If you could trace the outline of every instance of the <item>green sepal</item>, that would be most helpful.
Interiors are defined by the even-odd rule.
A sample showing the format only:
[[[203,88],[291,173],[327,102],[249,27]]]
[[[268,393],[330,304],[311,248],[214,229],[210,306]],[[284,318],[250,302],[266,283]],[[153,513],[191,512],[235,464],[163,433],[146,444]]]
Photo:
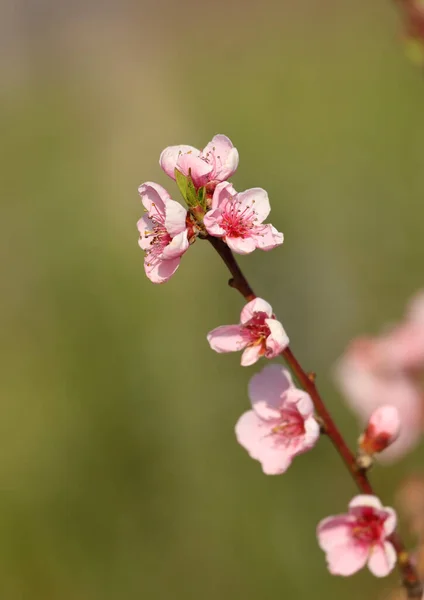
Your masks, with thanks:
[[[175,168],[174,172],[177,185],[185,201],[187,202],[187,200],[188,178],[176,168]]]
[[[188,177],[181,173],[176,167],[174,172],[177,185],[185,201],[189,207],[192,207],[200,205],[203,206],[204,199],[205,193],[205,189],[201,188],[202,198],[200,201],[199,195],[194,185],[193,181],[191,177],[191,171],[190,169]]]
[[[198,201],[200,205],[204,208],[206,208],[206,187],[200,187],[198,191]]]
[[[191,177],[191,173],[189,171],[189,175],[187,178],[187,192],[186,201],[188,206],[195,206],[199,204],[198,196],[194,185]]]

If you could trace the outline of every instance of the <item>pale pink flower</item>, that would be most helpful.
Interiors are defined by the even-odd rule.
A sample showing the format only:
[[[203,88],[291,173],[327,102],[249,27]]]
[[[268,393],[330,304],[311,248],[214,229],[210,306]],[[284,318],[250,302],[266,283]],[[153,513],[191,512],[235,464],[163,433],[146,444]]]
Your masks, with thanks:
[[[238,152],[228,137],[219,134],[214,136],[204,149],[200,150],[188,145],[171,146],[166,148],[161,154],[159,162],[162,168],[168,176],[175,179],[175,168],[188,177],[190,169],[192,179],[195,186],[197,188],[207,185],[211,192],[217,183],[227,180],[237,169],[239,158]]]
[[[380,500],[376,497],[371,495],[358,495],[349,503],[349,513],[329,517],[321,521],[317,528],[317,537],[321,549],[325,551],[329,572],[335,575],[350,576],[366,565],[373,574],[378,577],[383,577],[389,574],[396,564],[396,553],[394,547],[388,539],[395,529],[397,519],[395,511],[389,507],[382,507]]]
[[[230,183],[224,182],[216,186],[212,199],[211,210],[204,216],[204,224],[209,234],[216,237],[221,237],[233,251],[242,254],[247,254],[258,248],[264,250],[269,250],[283,243],[283,234],[279,232],[270,224],[262,224],[270,212],[270,205],[267,192],[261,188],[253,188],[238,194]]]
[[[388,365],[392,365],[396,369],[401,369],[413,371],[419,371],[424,369],[424,292],[420,291],[414,296],[408,305],[406,315],[403,321],[398,325],[387,331],[380,339],[381,347],[381,351]]]
[[[319,426],[313,415],[313,402],[307,393],[294,387],[289,371],[277,365],[268,365],[259,373],[253,376],[249,384],[249,395],[253,409],[243,414],[238,421],[235,428],[237,440],[248,452],[252,458],[259,461],[265,474],[273,475],[285,472],[290,465],[294,457],[311,449],[318,439],[320,431]]]
[[[147,182],[138,187],[139,193],[147,214],[140,219],[137,224],[140,236],[139,245],[145,252],[145,258],[144,265],[146,274],[153,283],[162,283],[168,280],[178,268],[182,254],[189,248],[188,232],[186,222],[187,211],[178,203],[172,200],[164,188],[155,183]]]
[[[346,351],[336,366],[335,377],[347,401],[358,414],[363,423],[367,423],[374,410],[383,405],[390,405],[396,408],[400,417],[401,427],[398,438],[381,455],[381,461],[390,461],[398,459],[408,452],[419,442],[423,428],[423,395],[417,378],[403,368],[402,363],[397,369],[391,357],[389,358],[385,339],[361,337],[355,340],[349,345]]]
[[[389,405],[382,405],[372,413],[364,433],[361,435],[359,445],[362,451],[369,455],[381,452],[389,446],[398,438],[401,427],[399,412],[396,407]]]
[[[241,360],[241,366],[247,366],[252,365],[262,356],[273,358],[280,354],[289,344],[289,339],[282,325],[273,314],[272,308],[264,299],[256,298],[244,306],[240,316],[240,325],[229,325],[221,326],[211,331],[207,337],[209,343],[212,349],[219,353],[224,353],[244,350]]]

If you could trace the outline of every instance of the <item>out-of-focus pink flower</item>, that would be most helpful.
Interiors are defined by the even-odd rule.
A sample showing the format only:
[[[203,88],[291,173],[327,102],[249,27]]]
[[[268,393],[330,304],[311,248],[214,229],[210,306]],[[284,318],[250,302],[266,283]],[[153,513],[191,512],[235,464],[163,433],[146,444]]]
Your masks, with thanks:
[[[140,219],[137,224],[140,236],[139,245],[145,252],[144,266],[147,277],[154,283],[162,283],[168,280],[175,272],[179,265],[181,257],[189,247],[188,232],[186,223],[187,211],[178,203],[172,200],[166,190],[156,183],[146,182],[139,187],[138,191],[147,214]]]
[[[394,547],[387,539],[395,530],[397,518],[394,510],[389,507],[382,507],[381,503],[377,497],[370,495],[358,495],[349,503],[349,513],[329,517],[321,521],[317,528],[317,537],[321,549],[325,551],[329,572],[335,575],[349,576],[367,565],[370,571],[377,577],[383,577],[389,574],[396,564],[396,553]]]
[[[374,410],[383,405],[390,405],[396,408],[400,417],[401,430],[397,440],[381,454],[381,461],[398,459],[413,448],[422,436],[424,425],[424,395],[423,391],[424,359],[424,292],[415,296],[410,304],[404,321],[375,338],[367,337],[359,337],[350,344],[336,366],[335,376],[348,402],[359,415],[363,422],[367,422]]]
[[[207,337],[209,343],[212,349],[219,353],[224,353],[244,350],[241,361],[241,366],[248,366],[253,364],[262,356],[273,358],[282,352],[289,344],[289,339],[282,325],[273,315],[272,307],[264,300],[260,298],[256,298],[244,306],[240,316],[240,325],[229,325],[221,326],[211,331]]]
[[[380,338],[381,349],[381,353],[386,363],[396,369],[415,370],[415,369],[422,370],[424,367],[424,292],[419,292],[411,301],[408,306],[405,318],[401,323],[390,330]]]
[[[159,162],[162,168],[168,176],[175,179],[175,170],[176,168],[187,177],[190,169],[192,179],[196,188],[207,185],[209,191],[213,191],[213,189],[217,183],[227,180],[237,169],[239,158],[238,151],[233,145],[230,139],[224,135],[219,134],[214,136],[203,150],[199,150],[191,146],[187,145],[172,146],[165,148],[161,154]]]
[[[401,426],[399,413],[396,407],[389,405],[383,405],[378,408],[372,413],[365,431],[360,438],[359,445],[362,451],[369,455],[381,452],[393,443],[399,435]]]
[[[237,253],[244,254],[250,253],[257,248],[264,250],[269,250],[283,243],[283,234],[279,232],[270,224],[262,224],[270,212],[270,205],[267,192],[261,188],[253,188],[238,194],[230,183],[224,182],[216,187],[212,199],[211,209],[204,218],[205,227],[210,235],[223,238],[230,248]]]
[[[366,423],[375,409],[382,405],[391,405],[398,409],[401,420],[401,430],[399,436],[395,442],[381,454],[381,460],[388,461],[399,459],[416,445],[420,438],[422,428],[421,417],[422,408],[421,393],[415,382],[404,372],[386,368],[381,359],[378,342],[370,339],[360,338],[352,342],[336,367],[335,375],[341,389],[350,405],[358,414],[362,422]]]
[[[319,436],[319,426],[313,415],[313,404],[307,393],[294,387],[290,374],[287,370],[277,365],[269,365],[251,379],[249,386],[249,394],[253,409],[243,414],[238,421],[235,428],[237,440],[248,452],[252,458],[259,461],[265,474],[273,475],[280,474],[286,471],[295,456],[305,452],[314,446]]]

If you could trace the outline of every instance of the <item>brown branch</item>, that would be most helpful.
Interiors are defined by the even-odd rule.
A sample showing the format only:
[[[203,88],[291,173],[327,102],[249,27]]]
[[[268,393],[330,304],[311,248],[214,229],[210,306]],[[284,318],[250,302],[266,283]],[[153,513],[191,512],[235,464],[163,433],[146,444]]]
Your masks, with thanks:
[[[348,446],[325,405],[315,383],[315,374],[305,372],[289,346],[281,354],[305,390],[310,395],[323,430],[330,439],[360,491],[365,494],[376,495],[365,471],[358,468],[355,455]],[[388,539],[394,546],[397,556],[397,563],[402,576],[402,583],[410,599],[423,599],[423,587],[418,574],[402,541],[399,534],[395,531]],[[255,299],[256,295],[242,272],[230,248],[219,238],[208,236],[208,240],[219,254],[233,277],[229,281],[229,285],[234,288],[248,301]]]
[[[253,290],[244,276],[230,248],[224,243],[222,239],[208,235],[207,239],[219,254],[226,265],[232,276],[228,283],[232,287],[239,291],[247,301],[253,300],[256,296]]]

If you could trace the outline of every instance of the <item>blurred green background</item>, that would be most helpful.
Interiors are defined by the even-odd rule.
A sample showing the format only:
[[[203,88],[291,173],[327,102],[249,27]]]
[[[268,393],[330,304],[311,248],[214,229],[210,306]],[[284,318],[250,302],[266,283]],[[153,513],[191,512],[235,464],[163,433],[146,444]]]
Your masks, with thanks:
[[[316,523],[326,515],[343,511],[356,490],[326,439],[312,452],[299,458],[284,477],[266,477],[234,440],[233,425],[248,406],[247,383],[256,368],[241,369],[238,355],[221,356],[210,351],[205,336],[211,328],[236,320],[243,302],[226,284],[229,275],[209,245],[198,242],[184,257],[176,277],[161,287],[146,280],[135,225],[142,212],[136,186],[149,179],[176,190],[157,165],[161,149],[180,142],[202,147],[217,133],[226,133],[239,149],[241,160],[234,182],[239,190],[261,185],[270,192],[273,224],[286,235],[282,248],[240,259],[255,290],[272,303],[305,367],[317,371],[319,386],[350,442],[358,435],[356,423],[331,381],[332,366],[353,335],[376,331],[401,316],[407,299],[423,285],[424,80],[403,56],[398,15],[389,1],[223,2],[71,2],[4,0],[0,3],[2,184],[1,402],[0,407],[0,598],[7,600],[178,600],[340,599],[373,598],[398,581],[396,573],[382,583],[365,571],[347,581],[329,576],[315,537]],[[418,468],[424,457],[422,448],[396,466],[376,469],[372,477],[386,502],[391,503],[400,478]]]

